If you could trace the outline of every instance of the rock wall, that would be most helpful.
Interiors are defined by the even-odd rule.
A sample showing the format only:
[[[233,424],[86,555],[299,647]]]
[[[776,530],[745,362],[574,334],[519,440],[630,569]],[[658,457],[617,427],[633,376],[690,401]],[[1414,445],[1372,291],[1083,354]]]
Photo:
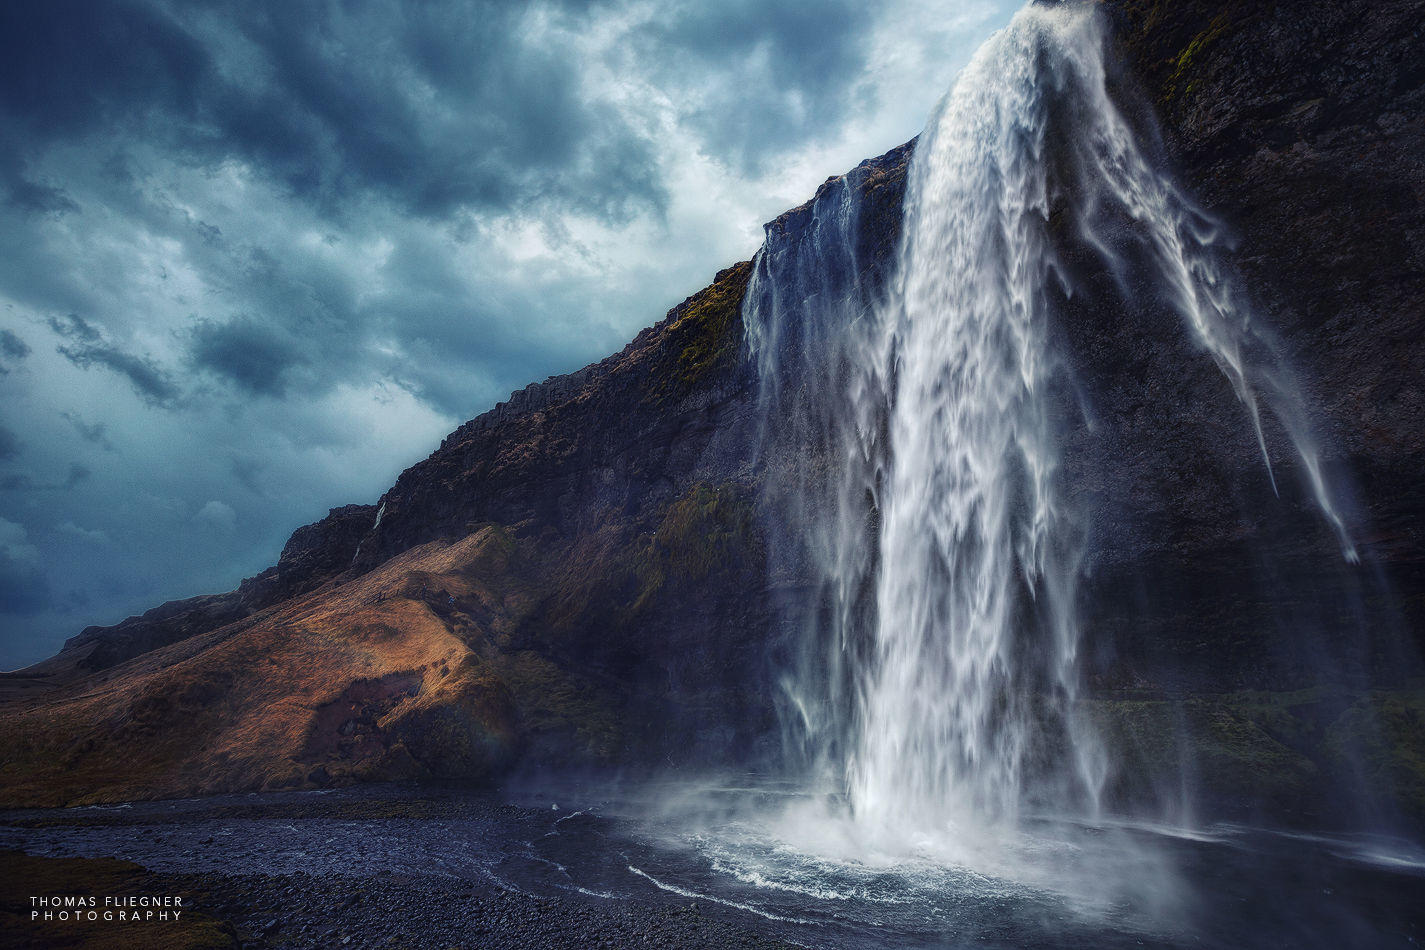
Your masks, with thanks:
[[[1100,500],[1086,600],[1090,675],[1103,728],[1122,756],[1112,791],[1124,799],[1167,788],[1194,787],[1208,806],[1304,821],[1425,819],[1425,708],[1419,687],[1425,618],[1425,493],[1417,471],[1425,450],[1422,397],[1425,380],[1425,162],[1425,43],[1419,2],[1246,4],[1207,0],[1176,3],[1112,0],[1105,2],[1125,68],[1120,94],[1161,131],[1163,151],[1209,216],[1226,227],[1235,245],[1233,260],[1258,325],[1270,328],[1307,401],[1327,466],[1345,497],[1364,563],[1349,567],[1304,487],[1307,480],[1279,425],[1268,417],[1266,437],[1281,496],[1274,494],[1241,406],[1145,286],[1132,287],[1126,307],[1105,275],[1082,273],[1065,328],[1098,425],[1081,430],[1071,449],[1082,486]]]

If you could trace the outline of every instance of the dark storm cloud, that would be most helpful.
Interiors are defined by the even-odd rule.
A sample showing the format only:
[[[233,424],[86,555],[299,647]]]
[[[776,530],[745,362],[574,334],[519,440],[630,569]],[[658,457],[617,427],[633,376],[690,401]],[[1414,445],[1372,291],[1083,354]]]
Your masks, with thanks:
[[[0,613],[24,616],[34,615],[51,608],[52,600],[48,579],[38,565],[13,559],[6,553],[0,550]]]
[[[7,375],[13,367],[30,355],[31,350],[28,344],[10,329],[0,330],[0,359],[0,376]]]
[[[721,3],[690,3],[677,6],[673,15],[655,22],[646,35],[648,62],[665,64],[662,76],[670,81],[682,73],[703,96],[702,106],[689,117],[712,151],[750,171],[760,170],[764,160],[785,150],[790,144],[833,134],[854,104],[850,99],[863,70],[874,5],[845,0],[816,3],[769,3],[764,0],[731,0]]]
[[[0,462],[13,460],[19,456],[21,447],[20,441],[15,433],[5,425],[0,425]]]
[[[13,330],[0,330],[0,353],[14,360],[21,360],[28,356],[32,350]]]
[[[24,616],[33,615],[52,607],[48,579],[39,563],[39,552],[30,543],[25,527],[0,516],[0,613]]]
[[[510,4],[338,4],[314,0],[240,4],[157,4],[62,0],[8,5],[0,16],[0,99],[9,118],[7,133],[12,154],[31,158],[37,144],[114,132],[166,143],[174,154],[201,166],[237,158],[286,185],[292,194],[340,218],[353,196],[374,195],[419,215],[442,217],[462,208],[501,209],[550,199],[615,218],[662,201],[650,143],[581,101],[578,67],[565,54],[520,42],[519,20],[527,8]],[[60,210],[75,207],[66,195],[28,177],[14,158],[3,176],[12,201],[33,209]]]
[[[539,345],[509,341],[509,329],[468,317],[469,279],[452,283],[440,301],[426,288],[394,288],[395,307],[379,313],[356,304],[349,275],[194,218],[144,181],[146,150],[157,149],[182,167],[215,171],[231,160],[339,229],[367,229],[376,216],[409,215],[460,224],[463,215],[554,207],[617,222],[644,211],[660,212],[664,198],[652,142],[606,104],[584,100],[578,63],[565,49],[526,41],[526,5],[286,2],[248,5],[66,2],[8,7],[0,18],[0,85],[5,115],[0,132],[12,146],[10,197],[37,211],[95,207],[94,197],[42,194],[46,150],[78,142],[98,142],[89,179],[104,206],[175,240],[216,295],[178,336],[188,366],[239,395],[321,394],[344,382],[366,383],[400,367],[397,383],[445,411],[467,413],[480,404],[470,393],[470,371],[494,359],[514,385],[544,366]],[[120,374],[151,404],[173,406],[180,397],[176,367],[120,345],[118,327],[141,320],[123,300],[96,297],[93,288],[131,281],[123,261],[44,261],[37,242],[19,242],[28,259],[8,265],[15,296],[41,310],[77,308],[103,319],[51,318],[51,325],[68,340],[59,352],[79,367],[101,366]],[[381,355],[371,350],[377,332],[403,352]],[[86,232],[101,236],[109,223],[85,215]],[[454,363],[467,359],[463,387]],[[471,342],[471,326],[489,338]],[[577,4],[561,16],[583,17]],[[521,361],[501,358],[522,349]]]
[[[47,322],[50,328],[57,334],[68,339],[85,343],[97,343],[102,337],[100,330],[78,315],[72,313],[61,317],[50,317]]]
[[[176,404],[180,394],[179,388],[168,375],[150,358],[136,355],[105,343],[78,343],[58,346],[57,351],[77,367],[87,369],[97,365],[126,377],[134,390],[145,402],[158,407],[171,407]]]
[[[369,275],[354,276],[322,254],[285,248],[271,248],[226,238],[217,228],[201,222],[185,223],[177,230],[190,260],[201,269],[207,281],[221,290],[220,303],[240,305],[242,311],[223,317],[198,317],[178,334],[189,366],[228,385],[237,395],[283,397],[291,393],[320,394],[345,381],[379,378],[381,368],[369,352],[371,317],[359,306],[354,281]],[[328,242],[336,247],[341,243],[332,236]]]
[[[189,117],[195,113],[195,94],[210,76],[211,62],[199,43],[166,16],[141,3],[49,0],[44,3],[6,4],[0,14],[0,100],[30,133],[49,135],[71,133],[162,107]]]
[[[79,206],[61,189],[25,178],[16,161],[0,160],[0,187],[3,191],[6,203],[12,208],[26,214],[55,215],[71,213],[79,210]]]
[[[547,370],[552,356],[570,370],[580,364],[588,335],[544,334],[533,316],[551,311],[570,312],[579,304],[555,286],[508,290],[497,299],[476,294],[446,240],[419,233],[401,233],[382,262],[382,276],[390,292],[374,299],[359,300],[347,275],[318,260],[291,254],[280,256],[212,241],[208,265],[232,294],[249,302],[251,312],[224,320],[202,319],[182,333],[189,365],[242,395],[282,398],[295,394],[321,395],[350,380],[386,378],[433,407],[460,419],[469,416],[491,397],[501,397]],[[493,375],[492,389],[474,384],[484,372]]]
[[[507,208],[536,197],[552,198],[614,215],[658,199],[649,145],[581,103],[577,64],[561,51],[519,43],[522,7],[508,4],[374,4],[342,8],[323,3],[248,5],[239,23],[246,38],[266,54],[278,96],[227,91],[222,102],[231,118],[223,132],[238,148],[280,170],[296,192],[324,199],[354,186],[370,188],[420,214],[441,215],[460,207]],[[443,101],[433,106],[426,97],[434,89]]]
[[[58,351],[78,367],[86,369],[96,365],[102,366],[128,378],[134,390],[146,401],[155,406],[172,406],[178,398],[179,390],[169,377],[151,359],[132,354],[110,345],[79,344],[71,346],[59,346]]]
[[[106,434],[108,427],[106,423],[87,423],[76,413],[64,411],[59,414],[69,423],[84,441],[98,446],[107,451],[116,451],[115,446],[111,443]]]
[[[529,5],[505,3],[333,3],[315,0],[236,4],[151,4],[128,0],[53,0],[9,5],[0,14],[0,101],[8,114],[9,159],[0,170],[12,203],[47,212],[77,209],[69,194],[24,172],[35,145],[109,131],[163,141],[193,164],[241,159],[286,185],[292,193],[339,217],[356,194],[374,195],[420,215],[442,217],[463,209],[504,209],[548,201],[617,219],[665,201],[652,143],[608,108],[584,100],[578,64],[567,51],[522,41]],[[812,4],[736,0],[725,4],[675,4],[642,32],[643,66],[706,97],[694,120],[714,152],[751,166],[800,137],[832,132],[863,66],[872,7],[843,0]],[[612,4],[568,4],[563,12],[575,24]]]
[[[393,267],[393,305],[381,313],[356,304],[348,276],[218,229],[141,185],[146,148],[186,168],[214,170],[233,160],[338,229],[365,228],[386,212],[460,224],[471,213],[586,213],[616,224],[644,211],[659,215],[667,198],[653,138],[607,102],[588,98],[577,57],[561,44],[531,41],[530,17],[554,17],[571,33],[619,4],[420,3],[289,0],[240,4],[61,0],[8,6],[0,15],[0,142],[11,145],[0,167],[11,201],[51,214],[93,205],[94,198],[64,188],[65,168],[46,166],[47,149],[93,141],[99,202],[176,239],[218,296],[178,335],[188,366],[239,395],[315,394],[396,371],[396,382],[446,413],[472,412],[471,370],[486,367],[510,388],[549,366],[549,341],[521,338],[520,322],[561,301],[533,300],[530,315],[470,303],[470,280],[445,281],[443,294]],[[701,104],[689,121],[714,155],[751,168],[792,140],[831,128],[860,66],[868,15],[864,6],[839,0],[815,5],[674,3],[636,34],[641,66]],[[103,261],[49,263],[38,258],[10,264],[16,296],[43,309],[77,309],[102,317],[107,330],[138,319],[124,302],[94,297],[93,286],[121,286],[127,275]],[[152,405],[173,406],[180,397],[176,367],[132,352],[75,315],[54,327],[70,339],[60,352],[78,367],[101,366],[120,374]],[[371,352],[378,335],[399,349],[395,356]],[[91,234],[107,226],[84,213]]]
[[[280,396],[284,394],[292,371],[307,362],[297,344],[286,334],[249,318],[238,318],[226,323],[202,322],[194,330],[191,354],[194,365],[229,380],[242,390],[254,395]]]
[[[101,366],[127,378],[135,392],[149,405],[170,408],[176,404],[180,394],[179,388],[164,370],[150,357],[136,355],[106,341],[100,329],[76,314],[69,314],[62,318],[52,317],[48,322],[52,331],[72,342],[58,346],[56,351],[80,369]]]

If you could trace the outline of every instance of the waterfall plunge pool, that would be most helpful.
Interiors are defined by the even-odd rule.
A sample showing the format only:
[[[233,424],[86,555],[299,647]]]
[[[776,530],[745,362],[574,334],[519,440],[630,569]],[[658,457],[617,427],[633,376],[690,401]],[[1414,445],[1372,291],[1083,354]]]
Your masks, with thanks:
[[[479,884],[572,903],[625,909],[683,907],[797,945],[812,947],[1409,947],[1425,938],[1425,851],[1401,839],[1375,835],[1308,834],[1227,824],[1191,829],[1115,820],[1088,822],[1025,815],[1014,832],[970,826],[916,834],[859,825],[840,816],[837,800],[782,785],[748,782],[599,787],[551,783],[496,795],[384,787],[223,797],[0,814],[0,846],[48,857],[119,857],[162,873],[278,876],[304,874],[357,879],[387,876]],[[253,908],[258,917],[281,915],[279,908]]]

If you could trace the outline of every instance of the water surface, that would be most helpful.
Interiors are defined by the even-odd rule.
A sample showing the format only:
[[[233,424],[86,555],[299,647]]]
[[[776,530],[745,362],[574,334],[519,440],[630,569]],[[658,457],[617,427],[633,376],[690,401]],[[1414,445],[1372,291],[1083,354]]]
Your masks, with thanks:
[[[861,826],[836,819],[836,803],[775,786],[659,784],[617,790],[574,787],[492,795],[382,788],[238,796],[50,811],[9,812],[0,817],[0,847],[19,847],[38,855],[124,858],[161,872],[283,875],[301,873],[363,878],[394,874],[483,882],[531,894],[577,901],[684,905],[798,944],[817,947],[1411,947],[1425,937],[1425,851],[1407,841],[1383,836],[1297,833],[1225,824],[1192,830],[1125,822],[1073,823],[1027,818],[1013,840],[962,833],[880,848],[858,837]]]

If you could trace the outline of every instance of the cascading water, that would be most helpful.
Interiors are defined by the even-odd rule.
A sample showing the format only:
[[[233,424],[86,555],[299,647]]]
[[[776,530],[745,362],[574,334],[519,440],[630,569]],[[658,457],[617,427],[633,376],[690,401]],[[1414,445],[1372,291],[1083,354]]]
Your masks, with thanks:
[[[1044,297],[1050,262],[1043,228],[1048,215],[1041,67],[1042,30],[1037,15],[1011,29],[976,58],[919,141],[908,184],[904,240],[883,328],[890,336],[881,357],[896,369],[890,412],[890,461],[882,505],[876,648],[862,685],[862,726],[848,777],[856,815],[877,823],[909,821],[922,828],[953,815],[1004,816],[1018,806],[1029,720],[1023,691],[1044,676],[1051,689],[1072,690],[1076,639],[1073,617],[1074,550],[1058,485],[1055,440],[1045,401],[1055,369],[1046,333]],[[1032,655],[1016,647],[1025,632],[1039,643]],[[1024,596],[1044,601],[1037,619],[1025,609]]]
[[[1230,383],[1271,472],[1260,407],[1269,409],[1295,447],[1309,488],[1348,561],[1357,557],[1309,436],[1299,398],[1280,372],[1270,342],[1253,328],[1220,256],[1220,235],[1152,157],[1110,95],[1099,16],[1090,6],[1034,5],[983,46],[931,119],[910,164],[896,267],[888,279],[860,279],[855,175],[817,196],[810,227],[793,237],[769,232],[743,314],[763,382],[768,504],[796,526],[781,558],[814,580],[800,608],[804,638],[786,685],[798,747],[844,790],[852,818],[881,839],[1012,821],[1025,802],[1053,810],[1092,810],[1106,770],[1105,752],[1077,709],[1080,642],[1077,601],[1088,514],[1065,482],[1061,444],[1077,424],[1074,381],[1055,330],[1056,302],[1069,291],[1055,252],[1055,229],[1068,229],[1115,274],[1126,227],[1158,289]]]

